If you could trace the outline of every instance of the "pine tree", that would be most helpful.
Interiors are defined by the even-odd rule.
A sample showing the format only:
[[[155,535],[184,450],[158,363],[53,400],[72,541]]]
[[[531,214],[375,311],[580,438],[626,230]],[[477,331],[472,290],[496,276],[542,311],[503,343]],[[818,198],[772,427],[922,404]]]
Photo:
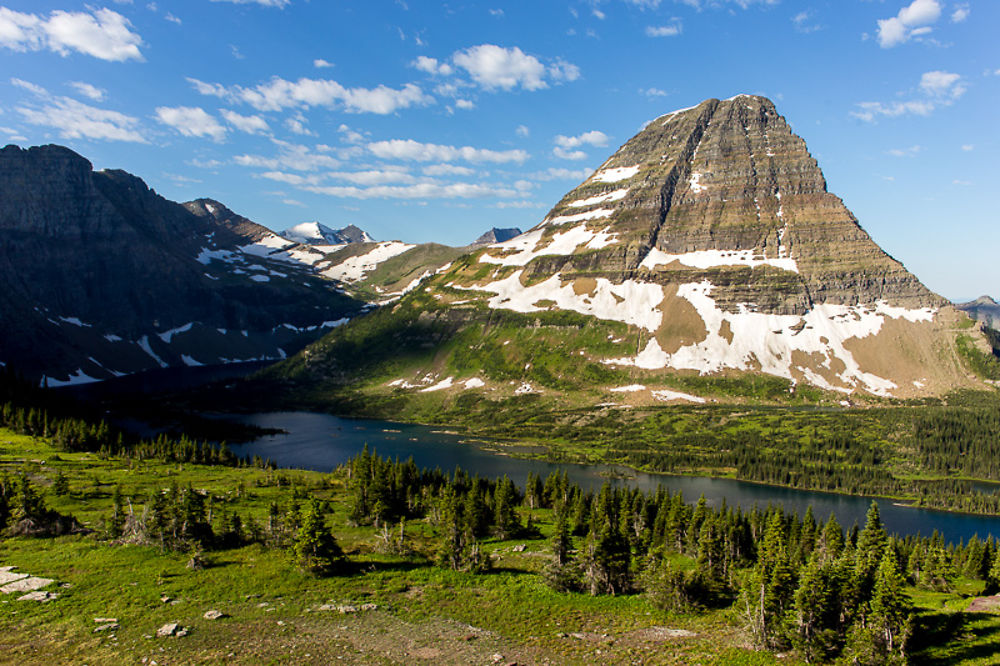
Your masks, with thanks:
[[[505,475],[497,484],[494,499],[495,508],[494,513],[494,523],[497,536],[502,540],[510,539],[518,533],[521,527],[515,507],[517,496],[516,488],[511,480]]]
[[[902,574],[899,570],[895,554],[891,548],[886,550],[876,573],[872,598],[870,603],[871,613],[867,622],[877,636],[881,647],[887,655],[904,656],[906,641],[909,636],[913,605],[905,590],[905,582]]]
[[[817,552],[812,555],[800,573],[799,585],[795,593],[794,601],[795,633],[793,642],[806,661],[810,663],[827,660],[834,655],[839,646],[839,587],[837,579],[836,562],[825,559]]]
[[[116,539],[122,536],[125,519],[122,496],[120,486],[115,485],[112,496],[112,513],[106,523],[106,530],[107,534],[110,539]]]
[[[302,515],[302,522],[296,533],[292,548],[292,554],[296,562],[303,570],[318,575],[328,575],[335,572],[343,560],[343,553],[326,524],[321,513],[319,502],[314,498],[310,498]]]

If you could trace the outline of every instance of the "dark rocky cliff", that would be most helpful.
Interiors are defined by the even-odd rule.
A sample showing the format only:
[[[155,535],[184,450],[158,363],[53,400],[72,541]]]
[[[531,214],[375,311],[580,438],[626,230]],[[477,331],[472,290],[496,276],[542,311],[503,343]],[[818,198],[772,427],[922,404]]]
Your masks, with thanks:
[[[278,356],[295,351],[318,333],[300,334],[284,324],[303,330],[356,311],[358,305],[334,290],[331,284],[308,275],[257,282],[223,264],[204,261],[203,251],[234,252],[273,233],[233,213],[222,220],[192,213],[187,207],[164,199],[138,178],[122,171],[94,172],[88,160],[59,145],[25,149],[10,145],[0,151],[0,321],[0,361],[36,378],[44,375],[58,381],[74,375],[98,378],[165,365],[205,363]],[[285,278],[294,272],[283,266]],[[190,324],[185,331],[169,333]]]

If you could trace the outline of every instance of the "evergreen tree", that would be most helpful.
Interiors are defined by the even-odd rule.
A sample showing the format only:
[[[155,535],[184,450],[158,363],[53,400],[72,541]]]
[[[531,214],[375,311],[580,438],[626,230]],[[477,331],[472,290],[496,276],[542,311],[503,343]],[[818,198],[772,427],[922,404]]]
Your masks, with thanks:
[[[907,639],[909,635],[913,605],[905,590],[905,582],[902,574],[899,570],[896,556],[892,549],[887,549],[880,563],[876,573],[872,598],[870,603],[871,613],[867,622],[875,632],[886,654],[903,656]]]
[[[120,486],[116,484],[113,491],[112,498],[112,514],[106,522],[106,530],[107,536],[111,539],[116,539],[122,536],[125,519],[122,496]]]
[[[327,575],[335,572],[343,560],[343,553],[326,524],[321,512],[319,502],[314,498],[310,498],[302,515],[301,525],[296,532],[292,548],[292,554],[296,562],[303,570],[318,575]]]
[[[518,533],[521,527],[515,507],[517,500],[517,491],[512,481],[505,475],[497,484],[494,499],[495,508],[494,513],[494,523],[497,536],[502,540],[510,539]]]

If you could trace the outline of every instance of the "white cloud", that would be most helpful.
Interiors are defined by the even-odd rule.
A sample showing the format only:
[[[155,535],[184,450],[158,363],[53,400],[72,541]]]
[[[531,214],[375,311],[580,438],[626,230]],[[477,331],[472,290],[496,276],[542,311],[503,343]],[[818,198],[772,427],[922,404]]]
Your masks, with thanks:
[[[420,56],[411,63],[411,66],[421,71],[434,75],[449,76],[455,71],[451,66],[446,63],[441,63],[435,58],[424,56]]]
[[[101,101],[105,98],[106,92],[105,90],[84,82],[70,82],[69,85],[73,88],[80,94],[87,97],[92,100],[97,101]]]
[[[423,173],[428,176],[469,176],[475,173],[473,169],[466,167],[448,164],[437,164],[427,166],[422,169]]]
[[[183,136],[194,137],[209,137],[218,142],[223,140],[227,131],[225,127],[219,123],[216,118],[199,107],[156,107],[156,117],[159,122],[173,128]]]
[[[504,10],[502,9],[496,8],[498,9],[490,9],[488,10],[490,15],[496,17],[503,17],[504,15]]]
[[[18,78],[12,78],[10,81],[12,85],[19,87],[32,93],[38,96],[45,97],[49,95],[48,91],[41,86]]]
[[[469,100],[461,99],[456,99],[455,104],[456,108],[464,110],[470,110],[475,108],[475,103]]]
[[[164,15],[164,19],[177,25],[182,25],[182,20],[173,14],[168,12]]]
[[[859,110],[849,113],[854,117],[871,123],[877,116],[896,117],[909,114],[927,116],[934,110],[935,106],[933,102],[917,100],[913,101],[884,103],[880,102],[862,102],[857,104]]]
[[[275,139],[271,140],[279,149],[279,154],[274,157],[269,157],[245,154],[234,157],[234,162],[242,166],[272,169],[289,169],[297,171],[313,171],[324,168],[336,168],[340,165],[339,161],[329,155],[317,154],[304,145],[295,144]]]
[[[324,59],[315,59],[313,62],[313,66],[316,68],[330,68],[334,67],[334,64]]]
[[[444,184],[438,183],[422,183],[405,186],[392,186],[386,185],[363,188],[352,186],[307,186],[303,188],[308,191],[335,197],[365,199],[454,199],[465,198],[518,197],[518,190],[502,187],[482,184],[458,183]]]
[[[293,206],[300,207],[306,207],[306,205],[299,201],[294,199],[290,199],[286,198],[287,199],[282,199],[282,203]]]
[[[0,6],[0,45],[16,51],[38,51],[47,49],[64,56],[74,51],[107,61],[144,60],[139,48],[142,43],[141,36],[131,31],[131,23],[123,16],[107,8],[83,12],[52,11],[47,18],[37,14],[21,13]]]
[[[558,135],[554,138],[554,142],[557,146],[568,149],[588,145],[599,147],[606,146],[609,138],[606,134],[600,131],[593,130],[573,137]]]
[[[47,98],[40,106],[21,106],[16,109],[28,123],[57,129],[61,138],[76,139],[80,138],[144,143],[148,143],[140,132],[140,123],[138,119],[118,112],[97,108],[66,97]]]
[[[239,86],[226,87],[219,84],[203,82],[192,78],[187,78],[199,93],[248,104],[261,111],[276,111],[288,108],[307,108],[316,106],[333,107],[342,106],[345,111],[353,113],[367,112],[383,115],[414,106],[431,104],[434,100],[414,84],[405,84],[400,90],[381,85],[374,88],[347,88],[332,80],[301,78],[297,81],[289,81],[276,76],[269,81],[251,88]]]
[[[260,116],[256,115],[245,116],[224,108],[221,112],[224,119],[231,125],[240,131],[251,134],[266,134],[270,132],[270,128],[266,120]]]
[[[969,4],[963,3],[956,6],[951,16],[951,21],[954,23],[964,22],[968,17],[970,13]]]
[[[368,144],[368,149],[379,158],[413,161],[426,161],[449,162],[455,161],[505,163],[522,163],[530,157],[527,152],[519,149],[515,150],[497,151],[466,146],[460,147],[417,142],[411,139],[404,140],[396,139],[387,141],[381,141]]]
[[[923,91],[929,95],[937,97],[948,97],[956,99],[966,92],[966,87],[961,81],[961,77],[959,74],[940,71],[931,71],[923,74],[921,78],[920,87]]]
[[[913,0],[913,2],[899,10],[898,14],[892,18],[878,20],[878,40],[881,47],[887,49],[906,42],[912,37],[927,34],[932,30],[929,26],[937,21],[941,14],[942,8],[937,0]]]
[[[345,181],[357,185],[367,186],[382,185],[394,183],[410,184],[417,182],[417,178],[408,172],[405,168],[397,167],[388,167],[390,168],[350,172],[331,172],[325,175],[330,178]]]
[[[974,145],[970,144],[965,144],[961,146],[961,150],[966,151],[964,152],[969,152],[974,150]]]
[[[639,93],[647,97],[660,97],[667,96],[668,93],[664,90],[653,87],[645,89],[640,89]]]
[[[604,20],[606,18],[606,14],[595,7],[592,11],[592,15],[598,19],[600,20]]]
[[[904,149],[892,149],[886,152],[890,155],[897,157],[914,157],[923,150],[923,147],[919,145],[914,145]]]
[[[518,47],[506,48],[491,44],[483,44],[453,53],[452,62],[458,67],[466,71],[476,83],[487,90],[503,89],[510,90],[519,87],[525,90],[538,90],[548,87],[547,78],[557,82],[577,80],[580,76],[580,69],[575,65],[559,58],[548,67],[534,56],[525,53]]]
[[[897,117],[910,114],[924,116],[930,115],[938,107],[951,105],[967,91],[960,75],[941,71],[931,71],[923,74],[918,87],[924,98],[889,102],[862,102],[857,104],[858,109],[849,114],[866,122],[872,122],[878,117]]]
[[[342,142],[350,144],[361,144],[365,139],[364,134],[352,129],[345,124],[341,124],[337,131],[342,135],[341,140]]]
[[[294,116],[287,118],[284,123],[286,127],[293,133],[304,136],[316,136],[316,133],[309,129],[306,125],[308,121],[300,112]]]
[[[255,4],[266,7],[284,8],[290,4],[290,0],[210,0],[213,2],[227,2],[235,4]]]
[[[552,151],[554,156],[560,159],[571,160],[578,160],[587,159],[587,153],[581,150],[570,150],[557,146]]]
[[[530,174],[528,177],[536,181],[571,180],[581,180],[591,175],[594,170],[586,168],[573,170],[562,168],[550,168],[545,171]]]
[[[795,15],[792,19],[793,24],[796,31],[804,34],[808,34],[822,29],[821,25],[811,22],[815,12],[810,9],[802,11]]]
[[[678,22],[673,24],[664,26],[647,26],[645,30],[645,34],[650,37],[666,37],[679,35],[682,31],[682,25]]]

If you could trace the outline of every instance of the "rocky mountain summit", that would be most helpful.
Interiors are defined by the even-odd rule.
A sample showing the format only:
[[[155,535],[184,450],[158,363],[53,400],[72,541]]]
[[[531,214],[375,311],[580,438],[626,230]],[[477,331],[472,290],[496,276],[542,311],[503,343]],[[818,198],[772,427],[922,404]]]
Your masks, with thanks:
[[[514,238],[475,249],[404,297],[394,309],[355,322],[430,351],[412,351],[412,366],[385,363],[385,383],[368,385],[371,392],[447,394],[469,390],[573,395],[590,404],[670,400],[703,401],[706,397],[675,389],[695,386],[710,394],[743,376],[770,376],[785,382],[790,393],[800,386],[828,391],[829,395],[922,396],[976,384],[955,348],[955,330],[968,320],[877,246],[838,197],[828,192],[820,166],[769,99],[742,94],[728,100],[712,100],[655,118],[557,203],[538,225]],[[287,375],[315,382],[352,381],[353,375],[339,354],[353,326],[329,335],[283,366]],[[379,359],[372,357],[359,370],[367,377],[379,375]]]
[[[494,227],[477,238],[470,246],[474,247],[507,241],[523,233],[519,228],[498,228]]]
[[[312,245],[341,245],[355,243],[375,242],[374,238],[365,231],[354,225],[350,225],[338,230],[333,229],[316,221],[300,223],[286,230],[281,235],[288,240],[298,243]]]
[[[166,200],[133,175],[117,170],[95,172],[87,160],[65,147],[47,146],[24,149],[10,145],[0,151],[0,284],[0,362],[52,385],[81,382],[160,367],[282,357],[295,351],[333,325],[358,312],[363,305],[341,293],[333,282],[319,278],[307,266],[272,253],[294,245],[212,200],[203,199],[183,205]]]
[[[965,312],[974,319],[996,330],[1000,330],[1000,305],[994,299],[987,295],[984,295],[974,300],[964,303],[956,304],[957,308]]]

